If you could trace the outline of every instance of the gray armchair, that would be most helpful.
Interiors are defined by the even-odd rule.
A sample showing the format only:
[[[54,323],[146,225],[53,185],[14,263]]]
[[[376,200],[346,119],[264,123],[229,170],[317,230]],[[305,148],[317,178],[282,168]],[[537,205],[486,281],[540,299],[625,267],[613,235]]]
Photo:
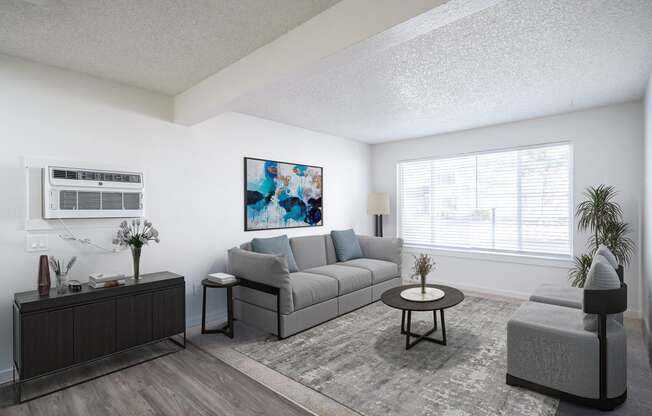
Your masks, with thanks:
[[[623,312],[627,307],[627,285],[621,283],[620,289],[604,290],[583,290],[583,310],[568,307],[535,302],[526,302],[517,310],[508,323],[507,332],[507,384],[522,387],[602,410],[611,410],[625,401],[627,394],[626,365],[626,340],[624,327],[609,315]],[[598,315],[598,332],[587,331],[582,322],[584,316],[583,312]]]

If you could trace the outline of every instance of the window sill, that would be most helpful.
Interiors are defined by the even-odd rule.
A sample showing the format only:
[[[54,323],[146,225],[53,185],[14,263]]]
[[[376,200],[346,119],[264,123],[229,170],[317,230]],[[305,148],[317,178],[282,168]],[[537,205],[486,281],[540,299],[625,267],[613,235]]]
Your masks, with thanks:
[[[570,257],[554,257],[531,255],[508,253],[501,253],[476,250],[470,250],[439,248],[405,245],[404,252],[412,254],[423,252],[427,252],[436,256],[460,258],[464,258],[473,260],[512,263],[545,267],[551,267],[565,269],[571,268],[575,261]]]

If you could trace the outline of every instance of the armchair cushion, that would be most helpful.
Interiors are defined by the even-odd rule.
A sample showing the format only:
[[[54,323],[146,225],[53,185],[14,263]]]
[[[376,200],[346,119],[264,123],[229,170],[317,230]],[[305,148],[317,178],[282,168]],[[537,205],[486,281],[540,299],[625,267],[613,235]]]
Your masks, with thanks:
[[[530,301],[555,305],[568,307],[576,309],[582,309],[582,304],[583,290],[579,288],[567,286],[560,286],[552,284],[542,284],[536,289],[530,297]]]
[[[614,255],[608,247],[603,244],[600,244],[594,255],[595,256],[600,255],[604,257],[614,269],[617,269],[619,265],[618,261]]]
[[[607,259],[601,255],[596,254],[589,270],[585,284],[584,289],[600,290],[619,289],[621,285],[619,278],[615,270]],[[597,314],[584,314],[584,328],[588,331],[597,331]]]

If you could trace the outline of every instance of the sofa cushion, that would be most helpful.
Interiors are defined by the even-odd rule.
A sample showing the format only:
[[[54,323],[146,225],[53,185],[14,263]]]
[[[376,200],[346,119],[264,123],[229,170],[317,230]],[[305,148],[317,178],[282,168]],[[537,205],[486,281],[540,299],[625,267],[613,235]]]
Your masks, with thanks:
[[[583,290],[579,288],[549,284],[542,284],[536,289],[530,297],[530,301],[568,307],[578,309],[582,309],[583,299]]]
[[[360,258],[343,262],[337,264],[362,268],[370,271],[372,275],[372,284],[374,285],[400,276],[397,263],[388,262],[388,261],[365,258]]]
[[[372,276],[370,270],[337,264],[307,269],[306,272],[324,275],[335,279],[338,283],[338,294],[341,295],[347,294],[363,288],[371,286],[372,280]]]
[[[327,265],[326,256],[326,242],[322,235],[316,236],[309,236],[295,237],[289,240],[297,266],[299,270],[304,270],[316,267]]]
[[[251,242],[252,251],[259,253],[281,255],[285,257],[287,261],[289,271],[294,272],[298,271],[297,266],[287,235],[276,236],[278,237],[266,238],[254,238]]]
[[[362,258],[363,256],[359,241],[353,229],[347,229],[349,230],[335,231],[331,231],[331,235],[334,245],[338,261],[347,261],[353,259]]]
[[[337,280],[327,276],[303,272],[290,273],[290,284],[292,291],[293,302],[295,311],[328,300],[332,299],[338,296],[338,285]]]
[[[607,259],[601,255],[597,254],[594,257],[586,279],[584,289],[600,290],[619,289],[621,284],[618,275],[615,270]],[[583,319],[584,323],[584,328],[588,331],[597,331],[597,314],[585,314]]]

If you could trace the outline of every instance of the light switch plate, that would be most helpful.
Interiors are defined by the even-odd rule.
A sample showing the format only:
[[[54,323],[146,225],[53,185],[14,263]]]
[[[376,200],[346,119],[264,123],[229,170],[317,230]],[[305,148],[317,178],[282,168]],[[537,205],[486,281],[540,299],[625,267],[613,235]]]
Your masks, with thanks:
[[[49,248],[48,234],[27,234],[26,239],[26,249],[28,252],[32,252],[47,251]]]

